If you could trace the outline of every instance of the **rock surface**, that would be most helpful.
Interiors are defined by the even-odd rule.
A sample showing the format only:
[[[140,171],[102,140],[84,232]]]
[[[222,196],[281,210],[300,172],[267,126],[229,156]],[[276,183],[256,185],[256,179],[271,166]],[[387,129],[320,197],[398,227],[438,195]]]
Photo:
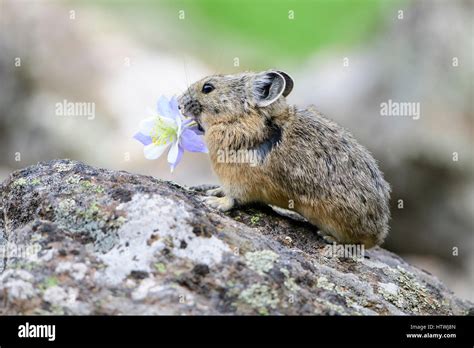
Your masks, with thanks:
[[[58,160],[36,165],[13,173],[1,186],[0,216],[0,247],[4,255],[0,264],[0,314],[317,314],[330,315],[419,314],[426,315],[469,314],[474,305],[458,298],[433,276],[406,263],[396,255],[378,247],[364,252],[356,257],[342,257],[318,237],[314,228],[300,219],[284,216],[268,207],[249,207],[222,214],[211,210],[201,202],[202,188],[187,188],[151,177],[95,168],[71,160]]]

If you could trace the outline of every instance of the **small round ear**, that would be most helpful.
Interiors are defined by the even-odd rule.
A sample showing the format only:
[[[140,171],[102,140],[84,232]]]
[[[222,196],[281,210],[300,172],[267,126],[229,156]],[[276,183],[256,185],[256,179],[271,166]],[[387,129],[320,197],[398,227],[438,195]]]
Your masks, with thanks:
[[[291,92],[294,86],[294,83],[292,78],[286,73],[282,71],[276,71],[281,75],[282,75],[285,80],[286,84],[285,90],[283,91],[283,95],[284,97],[288,96]]]
[[[271,104],[277,100],[280,96],[284,94],[287,88],[286,85],[285,77],[278,72],[274,71],[269,71],[267,72],[261,73],[256,76],[253,82],[252,91],[252,95],[255,102],[257,106],[261,107],[265,107]]]

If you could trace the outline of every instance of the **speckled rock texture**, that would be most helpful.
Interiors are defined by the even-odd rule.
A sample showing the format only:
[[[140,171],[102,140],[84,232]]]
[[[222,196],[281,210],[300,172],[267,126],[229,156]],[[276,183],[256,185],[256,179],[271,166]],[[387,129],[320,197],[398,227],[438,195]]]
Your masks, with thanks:
[[[187,188],[146,176],[95,168],[76,161],[56,160],[14,172],[1,186],[0,217],[0,314],[175,314],[340,315],[467,314],[472,311],[473,304],[459,299],[433,276],[408,264],[396,255],[378,247],[364,252],[363,257],[345,257],[327,253],[329,248],[316,233],[315,228],[301,219],[268,207],[247,207],[224,214],[209,209],[200,199],[205,187]]]

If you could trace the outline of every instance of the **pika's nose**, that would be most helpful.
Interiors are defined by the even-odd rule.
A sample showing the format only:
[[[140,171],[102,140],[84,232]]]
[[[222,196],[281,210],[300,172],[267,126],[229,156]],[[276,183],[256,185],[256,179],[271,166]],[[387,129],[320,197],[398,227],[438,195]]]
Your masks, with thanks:
[[[180,103],[178,106],[179,111],[180,110],[184,109],[183,108],[183,107]]]

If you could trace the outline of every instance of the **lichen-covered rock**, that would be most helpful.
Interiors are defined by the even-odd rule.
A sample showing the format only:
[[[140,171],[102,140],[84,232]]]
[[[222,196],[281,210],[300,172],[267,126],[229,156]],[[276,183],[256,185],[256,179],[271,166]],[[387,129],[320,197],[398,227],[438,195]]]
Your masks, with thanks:
[[[328,253],[328,247],[317,235],[314,227],[297,217],[291,218],[268,207],[248,207],[225,215],[211,210],[201,202],[202,188],[188,188],[146,176],[94,168],[75,161],[59,160],[40,164],[15,172],[2,184],[0,207],[0,249],[4,255],[0,264],[0,314],[321,314],[363,315],[384,314],[466,314],[472,310],[473,304],[459,299],[434,277],[424,271],[414,268],[395,255],[381,248],[376,248],[363,252],[359,258],[348,258]]]

